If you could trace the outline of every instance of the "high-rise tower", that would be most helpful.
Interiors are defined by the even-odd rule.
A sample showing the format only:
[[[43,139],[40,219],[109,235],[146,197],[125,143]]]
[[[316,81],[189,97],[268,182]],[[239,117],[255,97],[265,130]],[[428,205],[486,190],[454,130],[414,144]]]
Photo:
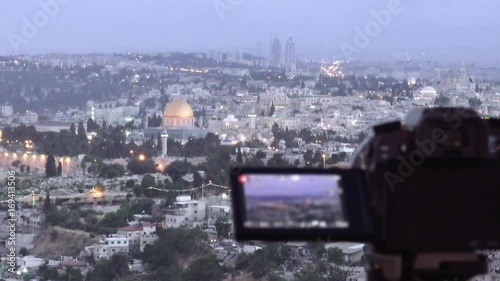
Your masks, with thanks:
[[[285,62],[286,72],[288,73],[292,73],[296,72],[296,61],[295,44],[292,39],[292,37],[291,37],[287,40],[286,44],[285,55]]]
[[[281,42],[277,36],[276,34],[272,40],[271,38],[271,52],[270,63],[272,67],[277,67],[277,68],[281,67]]]

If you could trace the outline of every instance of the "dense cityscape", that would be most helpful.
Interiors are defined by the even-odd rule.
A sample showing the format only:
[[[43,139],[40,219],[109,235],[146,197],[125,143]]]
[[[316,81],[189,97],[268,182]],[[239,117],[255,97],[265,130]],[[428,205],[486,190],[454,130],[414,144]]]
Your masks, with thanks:
[[[458,62],[452,65],[406,61],[389,63],[345,61],[317,62],[296,61],[294,39],[287,40],[283,61],[279,39],[274,38],[269,59],[251,54],[226,52],[93,55],[57,55],[0,57],[1,128],[1,147],[0,160],[4,178],[15,175],[17,210],[9,209],[11,196],[6,189],[1,192],[2,216],[6,221],[11,211],[18,217],[16,238],[17,268],[13,273],[8,270],[8,260],[2,260],[3,277],[43,280],[243,280],[312,280],[314,276],[331,280],[363,280],[363,244],[323,242],[319,243],[239,243],[233,240],[228,168],[235,165],[258,167],[346,167],[349,158],[373,125],[389,120],[401,119],[411,108],[441,105],[473,108],[485,116],[500,116],[500,84],[489,76],[498,71]],[[9,254],[9,224],[2,224],[0,250],[3,257]]]
[[[476,33],[459,25],[438,30],[427,18],[437,17],[446,23],[446,13],[481,24],[493,8],[482,11],[480,19],[470,10],[465,15],[437,4],[423,15],[417,12],[398,15],[403,11],[418,11],[419,4],[391,0],[371,13],[365,28],[354,27],[353,44],[340,41],[351,18],[355,23],[361,6],[336,3],[334,9],[300,5],[221,0],[212,1],[211,13],[187,1],[136,5],[103,3],[79,7],[67,0],[42,0],[32,17],[5,21],[6,26],[15,22],[16,30],[0,30],[11,46],[0,46],[0,168],[0,281],[22,280],[59,281],[367,281],[369,245],[319,239],[315,242],[236,241],[230,178],[233,167],[347,169],[362,144],[378,124],[402,119],[415,108],[451,107],[472,108],[485,119],[500,117],[500,66],[498,52],[463,47],[455,37],[486,46],[494,33]],[[247,219],[245,227],[257,229],[278,228],[324,229],[347,228],[351,222],[342,197],[343,183],[338,177],[294,177],[280,182],[266,176],[245,185]],[[500,281],[499,251],[485,250],[490,274],[472,280]],[[426,35],[412,28],[415,14],[427,31]],[[410,42],[405,46],[384,36],[384,32]],[[426,44],[434,40],[450,44],[439,49]],[[15,14],[28,6],[10,10],[1,4],[0,11]],[[412,24],[399,30],[395,24],[400,18]],[[330,45],[340,46],[345,54],[333,53]],[[489,32],[493,19],[480,28]],[[237,42],[239,47],[214,47]],[[261,30],[278,30],[263,36]],[[248,49],[242,46],[257,38]],[[66,27],[59,29],[66,16]]]

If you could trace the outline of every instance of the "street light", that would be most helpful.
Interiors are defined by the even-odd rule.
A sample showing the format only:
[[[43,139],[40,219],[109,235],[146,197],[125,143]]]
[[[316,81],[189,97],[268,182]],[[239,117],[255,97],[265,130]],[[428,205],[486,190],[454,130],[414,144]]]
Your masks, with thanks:
[[[139,159],[140,161],[144,161],[146,159],[144,155],[142,153],[140,156],[139,154]]]

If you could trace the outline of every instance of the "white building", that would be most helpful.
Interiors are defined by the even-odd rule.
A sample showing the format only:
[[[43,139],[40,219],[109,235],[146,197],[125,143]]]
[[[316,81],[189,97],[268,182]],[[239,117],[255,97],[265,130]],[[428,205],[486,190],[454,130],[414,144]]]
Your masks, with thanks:
[[[206,203],[202,201],[192,200],[190,196],[178,196],[177,199],[167,211],[166,209],[165,218],[165,226],[168,228],[177,228],[183,226],[193,227],[198,226],[202,227],[205,219],[206,213]]]
[[[3,117],[11,117],[13,114],[13,107],[8,105],[4,105],[0,106],[0,116]]]
[[[23,257],[17,257],[16,260],[16,265],[20,267],[27,268],[37,268],[45,263],[45,260],[41,258],[37,258],[34,256],[27,256]]]
[[[124,253],[128,255],[129,251],[129,243],[128,239],[124,236],[116,234],[112,234],[107,237],[103,237],[98,243],[94,244],[92,251],[95,259],[109,259],[113,255],[119,253]]]
[[[20,117],[20,121],[23,123],[31,124],[38,123],[38,114],[33,112],[27,111],[24,115]]]
[[[118,229],[117,234],[127,238],[129,242],[130,251],[135,252],[142,252],[147,244],[148,245],[153,244],[156,239],[158,238],[156,234],[156,226],[148,222],[139,222],[139,223],[120,228]]]

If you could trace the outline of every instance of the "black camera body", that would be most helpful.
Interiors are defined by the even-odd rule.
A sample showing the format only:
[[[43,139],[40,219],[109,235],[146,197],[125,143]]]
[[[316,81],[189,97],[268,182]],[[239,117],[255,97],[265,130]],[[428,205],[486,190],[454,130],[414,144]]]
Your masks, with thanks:
[[[473,110],[458,108],[433,108],[431,109],[419,109],[408,114],[404,124],[394,122],[374,127],[374,133],[355,155],[352,167],[363,169],[366,173],[367,190],[371,199],[370,208],[377,237],[372,243],[379,252],[393,253],[404,252],[451,252],[500,248],[500,226],[496,222],[495,214],[500,210],[500,176],[500,123],[498,119],[483,119]]]
[[[356,241],[371,244],[378,253],[393,254],[400,253],[461,252],[484,248],[489,249],[500,249],[500,226],[495,215],[500,212],[500,119],[484,119],[473,110],[462,108],[425,108],[411,111],[403,122],[392,122],[374,127],[372,132],[353,155],[350,169],[259,169],[242,167],[234,169],[231,178],[235,235],[238,240],[289,241],[295,240],[324,241]],[[341,223],[334,223],[328,219],[341,219]],[[327,197],[335,204],[322,200]],[[327,179],[328,175],[336,177]]]

